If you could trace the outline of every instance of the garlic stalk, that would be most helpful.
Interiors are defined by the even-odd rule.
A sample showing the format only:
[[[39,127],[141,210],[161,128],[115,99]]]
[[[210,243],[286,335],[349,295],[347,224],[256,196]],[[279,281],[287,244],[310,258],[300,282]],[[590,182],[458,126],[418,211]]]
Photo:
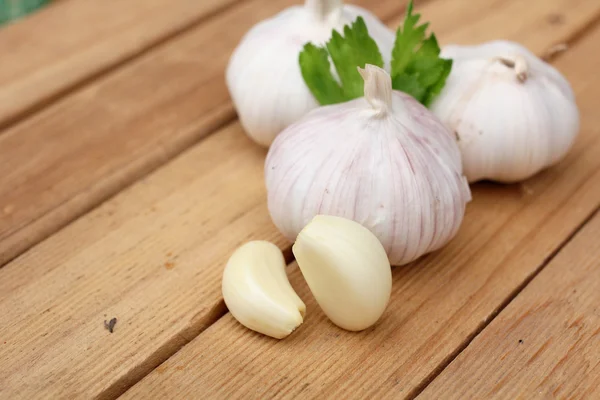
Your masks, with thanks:
[[[309,111],[316,108],[318,104],[307,87],[302,77],[298,61],[299,53],[308,41],[320,46],[330,39],[333,28],[340,31],[359,16],[363,17],[371,36],[377,43],[388,66],[395,35],[372,14],[363,8],[351,5],[342,5],[341,0],[306,0],[304,6],[293,6],[271,18],[261,22],[249,30],[233,53],[226,71],[226,82],[241,123],[248,135],[256,142],[264,146],[269,146],[275,137],[285,128],[302,117]]]
[[[280,134],[270,148],[265,165],[265,173],[269,212],[277,228],[293,242],[304,227],[318,214],[332,215],[354,220],[369,229],[381,242],[393,265],[405,264],[446,244],[457,232],[463,218],[466,203],[470,200],[470,190],[462,172],[460,152],[452,134],[433,114],[411,97],[403,93],[391,90],[390,76],[381,68],[368,65],[361,73],[365,80],[365,97],[343,103],[318,108]]]
[[[579,114],[571,87],[565,78],[554,68],[517,43],[505,41],[495,41],[476,46],[448,46],[442,49],[442,56],[453,59],[453,67],[445,87],[430,108],[455,134],[462,153],[465,174],[470,182],[486,179],[507,183],[526,179],[561,160],[571,147],[579,130]]]
[[[292,288],[286,274],[286,264],[280,249],[272,243],[265,241],[252,241],[238,248],[231,256],[224,270],[222,284],[222,291],[225,303],[235,319],[248,328],[266,335],[279,339],[286,337],[302,324],[306,309],[305,305]]]
[[[303,275],[317,302],[329,318],[337,325],[347,330],[359,331],[374,325],[383,313],[389,301],[392,284],[391,268],[384,248],[375,236],[367,229],[353,221],[338,217],[318,215],[301,231],[296,242],[293,246],[293,252]]]

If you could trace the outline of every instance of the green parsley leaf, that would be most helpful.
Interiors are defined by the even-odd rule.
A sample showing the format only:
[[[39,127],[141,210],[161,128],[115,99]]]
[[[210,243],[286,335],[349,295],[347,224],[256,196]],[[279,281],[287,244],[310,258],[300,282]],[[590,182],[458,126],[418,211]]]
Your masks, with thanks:
[[[383,58],[375,41],[370,37],[365,23],[362,17],[358,17],[356,21],[350,26],[344,26],[344,38],[335,29],[332,34],[332,38],[327,43],[327,48],[335,66],[343,86],[344,92],[349,99],[361,97],[364,95],[364,81],[356,67],[364,68],[366,64],[370,64],[383,67]]]
[[[370,37],[365,23],[362,17],[358,17],[356,21],[349,26],[344,27],[344,37],[334,29],[331,39],[326,43],[325,49],[308,43],[300,54],[299,61],[302,75],[308,87],[319,103],[323,105],[343,102],[364,96],[364,81],[358,72],[357,67],[365,68],[366,63],[383,67],[383,58],[375,41]],[[328,55],[331,57],[341,84],[335,79],[332,73]]]
[[[346,101],[346,96],[342,89],[331,73],[327,50],[309,43],[304,46],[304,50],[299,54],[299,59],[302,75],[306,83],[316,100],[322,105],[341,103]]]
[[[383,58],[375,41],[370,37],[365,22],[361,16],[355,22],[344,27],[343,35],[333,29],[331,38],[324,47],[318,47],[310,43],[306,44],[298,57],[303,78],[310,91],[321,105],[340,103],[364,96],[364,82],[356,67],[364,68],[366,64],[370,64],[383,67]],[[392,53],[391,70],[392,88],[407,93],[426,106],[430,105],[433,100],[441,91],[452,68],[452,60],[439,58],[440,48],[434,33],[426,37],[428,23],[418,25],[420,14],[413,15],[413,0],[408,5],[406,16],[402,27],[398,28]],[[339,80],[332,74],[330,59],[332,60]]]
[[[452,68],[452,60],[439,58],[440,50],[436,37],[432,34],[426,38],[426,31],[429,24],[417,25],[420,18],[420,14],[413,15],[413,0],[408,5],[406,16],[402,27],[399,27],[396,33],[396,39],[392,53],[391,72],[393,89],[402,91],[413,96],[425,106],[429,106],[433,100],[441,91]]]

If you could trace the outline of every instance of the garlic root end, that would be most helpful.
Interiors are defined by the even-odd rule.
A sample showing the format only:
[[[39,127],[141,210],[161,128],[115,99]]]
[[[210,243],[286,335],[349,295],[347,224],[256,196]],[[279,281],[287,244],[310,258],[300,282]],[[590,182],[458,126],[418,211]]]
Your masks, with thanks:
[[[529,68],[527,62],[523,56],[519,55],[513,55],[511,56],[499,56],[493,59],[493,61],[497,61],[510,68],[514,69],[517,78],[522,84],[527,80]]]

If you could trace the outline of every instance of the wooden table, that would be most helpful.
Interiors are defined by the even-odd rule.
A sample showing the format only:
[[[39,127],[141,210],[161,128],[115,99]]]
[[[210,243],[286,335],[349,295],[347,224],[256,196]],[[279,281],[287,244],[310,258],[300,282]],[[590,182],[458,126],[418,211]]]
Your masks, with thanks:
[[[582,115],[581,135],[564,162],[519,185],[476,184],[460,234],[445,248],[407,266],[393,269],[393,298],[380,323],[368,331],[352,334],[334,327],[317,307],[290,256],[291,281],[308,306],[306,322],[290,337],[280,342],[244,329],[228,314],[219,291],[223,264],[236,246],[252,239],[272,240],[289,255],[290,244],[275,230],[266,211],[263,178],[264,151],[251,143],[241,130],[224,84],[224,68],[232,50],[249,26],[300,0],[61,0],[25,19],[0,29],[0,366],[0,399],[174,398],[179,399],[282,398],[563,399],[600,399],[600,180],[600,2],[596,0],[418,0],[415,7],[431,25],[442,43],[475,43],[500,38],[516,40],[549,59],[572,83]],[[406,0],[355,0],[395,28],[403,16]],[[567,44],[568,50],[558,54],[551,51],[556,44]],[[117,317],[113,334],[103,324]]]

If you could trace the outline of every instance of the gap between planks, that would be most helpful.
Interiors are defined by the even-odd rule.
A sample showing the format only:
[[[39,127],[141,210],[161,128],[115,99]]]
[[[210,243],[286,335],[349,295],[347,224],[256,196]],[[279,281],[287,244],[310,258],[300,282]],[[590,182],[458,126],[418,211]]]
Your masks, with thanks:
[[[197,26],[210,19],[219,15],[240,3],[249,0],[235,0],[235,1],[221,5],[205,14],[201,15],[187,23],[177,28],[173,31],[162,36],[157,37],[154,41],[150,41],[147,45],[127,55],[113,63],[110,63],[103,67],[83,77],[79,80],[75,80],[47,96],[33,102],[28,106],[2,121],[0,121],[0,135],[12,128],[16,126],[22,121],[33,116],[51,104],[86,86],[99,79],[110,74],[138,58],[166,44],[178,36],[193,29]],[[24,21],[15,21],[18,23]]]

